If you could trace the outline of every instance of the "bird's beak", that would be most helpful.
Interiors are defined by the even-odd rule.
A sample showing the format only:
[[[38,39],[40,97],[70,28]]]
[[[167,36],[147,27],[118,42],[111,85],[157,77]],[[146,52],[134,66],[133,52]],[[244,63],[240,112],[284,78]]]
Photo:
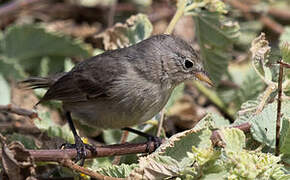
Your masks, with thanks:
[[[196,74],[195,72],[195,77],[201,81],[206,82],[208,85],[213,86],[214,86],[213,82],[211,80],[208,76],[209,75],[207,75],[203,72],[197,72]]]

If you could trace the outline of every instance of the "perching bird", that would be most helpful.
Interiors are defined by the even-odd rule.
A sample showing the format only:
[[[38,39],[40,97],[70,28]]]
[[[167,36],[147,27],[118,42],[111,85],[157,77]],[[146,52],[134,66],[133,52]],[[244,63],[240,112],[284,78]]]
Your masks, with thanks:
[[[85,148],[89,147],[82,142],[74,127],[71,115],[89,126],[99,128],[121,128],[133,126],[149,120],[159,112],[166,104],[174,88],[179,84],[190,79],[198,79],[212,85],[212,83],[204,71],[203,65],[199,55],[189,44],[177,37],[169,35],[155,35],[134,45],[124,48],[106,52],[83,61],[75,66],[72,70],[66,73],[62,73],[49,77],[32,77],[22,82],[33,88],[48,88],[48,90],[40,102],[51,100],[58,100],[62,101],[66,116],[75,138],[75,145],[70,147],[76,147],[78,154],[77,159],[81,159],[85,158]]]

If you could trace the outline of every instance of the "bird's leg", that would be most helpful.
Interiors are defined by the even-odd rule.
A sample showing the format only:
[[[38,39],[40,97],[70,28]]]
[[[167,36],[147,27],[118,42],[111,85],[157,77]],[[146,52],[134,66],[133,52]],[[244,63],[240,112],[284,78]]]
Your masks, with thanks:
[[[67,143],[61,145],[61,147],[68,149],[75,148],[77,151],[77,155],[75,160],[77,163],[80,159],[81,160],[80,165],[82,166],[87,155],[86,149],[90,150],[93,154],[96,151],[94,147],[88,144],[85,144],[77,133],[77,132],[73,123],[70,112],[68,110],[65,114],[67,120],[70,128],[74,136],[75,144],[71,144]]]
[[[157,149],[162,143],[162,139],[159,137],[148,134],[135,129],[128,127],[124,127],[126,128],[122,128],[122,130],[125,130],[133,133],[146,138],[147,140],[147,144],[146,151],[149,152],[149,147],[151,142],[155,143],[154,144],[154,149]]]

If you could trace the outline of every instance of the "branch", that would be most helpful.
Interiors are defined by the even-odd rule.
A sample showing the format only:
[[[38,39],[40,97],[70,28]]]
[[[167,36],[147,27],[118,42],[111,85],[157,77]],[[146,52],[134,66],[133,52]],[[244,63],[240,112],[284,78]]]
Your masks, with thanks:
[[[149,153],[155,151],[154,143],[150,143],[149,145],[147,143],[143,143],[133,144],[125,143],[127,144],[120,144],[110,145],[100,146],[96,147],[96,153],[92,154],[92,152],[88,150],[87,151],[87,158],[105,157],[109,156],[122,155],[130,154],[143,153],[148,153],[148,149],[149,149]],[[55,149],[51,150],[28,150],[28,151],[35,161],[55,161],[59,162],[59,161],[64,159],[65,158],[69,159],[73,159],[77,156],[77,151],[74,149]],[[149,147],[147,150],[147,144]]]
[[[35,118],[39,118],[37,113],[33,111],[21,108],[17,106],[12,104],[7,104],[9,105],[0,105],[0,112],[3,111],[7,112],[12,113],[23,116],[26,116],[32,119]]]
[[[88,149],[87,152],[87,158],[105,157],[110,156],[122,155],[131,154],[144,153],[148,153],[149,148],[149,153],[156,151],[155,150],[154,143],[149,143],[151,144],[143,143],[133,144],[125,143],[127,144],[122,144],[108,145],[96,147],[96,153],[92,154]],[[52,161],[59,162],[64,159],[73,159],[76,157],[77,153],[75,149],[54,149],[52,150],[28,150],[28,151],[35,161],[39,162],[40,161]],[[234,128],[238,128],[246,133],[250,131],[251,124],[249,123],[245,123],[237,126],[233,126]],[[219,144],[217,143],[221,141],[221,139],[218,133],[219,130],[215,130],[212,134],[211,141],[212,139],[213,144]],[[149,145],[148,149],[147,148]]]
[[[290,64],[280,61],[277,62],[284,67],[289,68],[290,68]]]
[[[282,100],[281,102],[282,90],[283,73],[284,65],[288,65],[287,63],[283,63],[282,60],[277,62],[280,64],[279,70],[278,85],[278,90],[277,107],[277,112],[276,129],[276,135],[275,154],[277,157],[280,153],[279,148],[280,132],[280,128],[281,116],[282,116],[281,111],[281,106]]]
[[[102,180],[108,179],[113,180],[119,180],[124,178],[116,178],[102,175],[102,174],[96,172],[86,168],[82,167],[78,165],[72,161],[68,159],[62,159],[64,160],[60,160],[59,162],[62,166],[67,167],[73,170],[75,170],[82,173],[87,175],[93,178],[94,178]]]

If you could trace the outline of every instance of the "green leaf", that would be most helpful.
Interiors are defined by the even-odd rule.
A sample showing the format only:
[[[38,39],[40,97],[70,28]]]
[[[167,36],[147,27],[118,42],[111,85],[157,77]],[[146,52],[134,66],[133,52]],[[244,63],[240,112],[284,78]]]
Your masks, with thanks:
[[[10,79],[11,78],[18,80],[18,79],[22,79],[26,77],[27,77],[27,75],[24,71],[22,67],[22,66],[17,63],[13,62],[13,60],[9,60],[8,58],[4,57],[3,56],[1,60],[1,55],[0,58],[0,71],[6,79]]]
[[[280,48],[281,48],[281,52],[283,60],[284,61],[288,62],[289,64],[290,62],[290,41],[288,42],[286,42],[282,44]]]
[[[150,21],[147,16],[148,15],[140,14],[136,14],[138,15],[131,16],[124,24],[118,23],[113,27],[109,29],[97,36],[97,38],[101,39],[102,43],[104,44],[104,48],[105,50],[109,50],[121,48],[129,46],[137,43],[149,37],[150,37],[151,33],[152,33],[153,27]]]
[[[252,20],[250,21],[240,22],[240,24],[241,30],[240,28],[241,33],[239,37],[239,40],[235,43],[238,44],[240,48],[242,45],[243,50],[247,51],[251,43],[256,37],[257,33],[261,31],[263,27],[262,23],[259,21]]]
[[[139,163],[137,168],[136,168],[131,172],[130,177],[134,179],[162,179],[176,176],[179,170],[179,166],[178,162],[174,159],[168,156],[159,156],[155,154],[156,155],[150,155],[146,157],[142,157],[139,159]]]
[[[245,76],[244,80],[236,93],[236,97],[234,100],[236,103],[239,108],[242,104],[242,103],[247,101],[250,100],[256,99],[261,92],[263,92],[265,85],[255,72],[251,71],[246,75]]]
[[[220,131],[222,135],[221,134],[224,143],[226,144],[225,146],[225,150],[239,153],[238,152],[242,151],[245,146],[245,144],[246,138],[244,132],[236,128],[225,128],[227,129],[223,129]]]
[[[19,141],[23,144],[25,148],[30,149],[37,149],[37,147],[33,138],[32,137],[17,133],[14,133],[10,135],[9,134],[8,138],[10,142],[13,141]]]
[[[231,58],[230,51],[234,41],[239,37],[239,25],[235,22],[229,20],[224,16],[217,12],[210,12],[206,11],[196,10],[194,15],[194,19],[196,27],[197,36],[199,43],[202,57],[203,57],[205,68],[208,73],[215,84],[218,84],[222,77],[222,76],[227,70],[228,63]]]
[[[134,170],[130,175],[130,177],[137,177],[151,179],[155,176],[160,179],[168,177],[172,177],[176,176],[182,166],[189,166],[190,162],[185,159],[188,159],[188,152],[192,152],[192,147],[201,148],[207,148],[211,147],[211,142],[210,137],[212,132],[207,128],[208,124],[212,122],[213,119],[207,118],[205,123],[200,124],[193,129],[189,130],[176,134],[171,137],[164,143],[152,154],[146,157],[139,159],[139,168],[134,169]]]
[[[273,148],[275,147],[276,135],[276,122],[277,116],[276,118],[277,108],[277,103],[275,102],[276,103],[268,104],[261,113],[255,116],[251,117],[249,121],[250,121],[252,125],[251,128],[251,132],[253,136],[253,138],[263,144],[265,144],[270,147]],[[284,117],[289,118],[290,114],[289,109],[290,109],[290,105],[289,101],[287,101],[282,103],[281,113],[282,113]],[[281,130],[282,129],[284,128],[285,132],[289,127],[284,127],[282,126]],[[282,125],[286,124],[288,123],[281,123]],[[286,134],[288,133],[287,131]]]
[[[280,141],[279,143],[280,147],[280,151],[282,154],[286,154],[290,155],[290,150],[289,152],[290,148],[290,117],[283,117],[282,120],[282,127],[280,137]]]
[[[269,153],[263,153],[257,150],[251,151],[243,149],[245,147],[246,139],[245,135],[241,130],[233,128],[222,129],[220,132],[221,137],[226,144],[225,148],[214,148],[210,140],[211,132],[208,127],[214,127],[213,123],[216,119],[216,117],[210,115],[205,118],[193,129],[179,133],[173,136],[159,147],[154,153],[146,157],[141,157],[139,160],[139,166],[130,173],[130,178],[147,179],[164,179],[168,178],[187,179],[212,179],[215,177],[219,179],[226,177],[230,179],[286,179],[290,177],[284,172],[282,163],[280,165],[280,156],[277,157]],[[289,109],[289,107],[284,108]]]
[[[225,119],[224,117],[219,115],[215,113],[209,113],[201,120],[200,120],[196,126],[197,127],[199,128],[204,127],[209,127],[211,129],[215,129],[222,128],[226,127],[230,125],[229,120]]]
[[[44,29],[37,25],[26,24],[21,26],[11,26],[6,30],[3,42],[3,54],[9,58],[14,58],[18,60],[24,60],[37,57],[50,56],[60,56],[69,57],[73,56],[88,57],[89,54],[84,44],[80,43],[81,42],[74,41],[67,37],[59,34],[48,32]]]
[[[129,175],[134,168],[138,167],[138,165],[136,164],[132,164],[128,165],[126,164],[122,164],[120,165],[113,165],[103,168],[98,169],[97,171],[102,174],[106,176],[121,178],[125,178],[125,177],[129,176]]]
[[[0,91],[0,105],[5,105],[9,104],[11,100],[11,96],[10,87],[6,80],[4,78],[2,74],[1,73],[0,71],[0,88],[1,86]]]
[[[183,159],[183,166],[182,165],[180,174],[183,179],[185,178],[190,179],[196,179],[200,177],[202,177],[207,180],[207,175],[216,174],[214,175],[218,174],[224,170],[222,163],[220,159],[221,153],[221,151],[213,148],[214,147],[204,148],[198,148],[192,147],[192,153],[188,153],[188,157],[187,159]],[[184,162],[188,161],[185,164]]]
[[[281,177],[286,177],[287,175],[283,172],[281,163],[279,165],[280,158],[273,155],[269,153],[263,153],[261,152],[249,151],[244,150],[238,153],[236,152],[227,152],[226,154],[225,165],[227,171],[227,175],[225,176],[231,179],[279,179]],[[275,175],[279,177],[279,178],[274,178],[275,174],[279,174],[280,175]]]
[[[257,98],[260,93],[264,90],[265,86],[265,84],[258,75],[254,71],[250,63],[242,65],[239,64],[237,65],[231,65],[229,68],[230,74],[233,79],[233,81],[240,87],[238,88],[224,88],[220,87],[218,90],[218,93],[225,103],[229,104],[234,107],[235,111],[236,110],[240,109],[241,105],[245,102],[249,100],[253,100]]]
[[[184,131],[184,132],[173,135],[166,143],[161,145],[155,153],[159,153],[163,155],[169,156],[179,161],[186,157],[187,157],[187,152],[191,152],[192,150],[192,146],[204,148],[212,146],[211,145],[210,137],[212,132],[208,129],[203,129],[199,130],[191,129],[193,130]],[[180,147],[182,147],[182,151],[180,151]]]
[[[74,138],[72,133],[68,125],[68,124],[61,126],[55,123],[51,118],[49,112],[41,112],[40,111],[39,116],[41,120],[36,119],[34,120],[34,124],[41,130],[47,132],[48,136],[53,137],[59,137],[70,143],[74,143]]]
[[[39,75],[40,66],[42,58],[44,57],[49,59],[47,63],[48,64],[49,74],[57,72],[63,71],[64,67],[64,59],[67,57],[80,57],[85,58],[90,56],[89,49],[88,45],[76,40],[72,40],[72,39],[66,36],[56,33],[48,32],[39,25],[26,24],[21,26],[12,26],[7,29],[4,35],[4,39],[1,43],[1,47],[3,48],[3,56],[8,60],[10,64],[20,64],[25,71],[29,71],[31,74],[36,76]]]

